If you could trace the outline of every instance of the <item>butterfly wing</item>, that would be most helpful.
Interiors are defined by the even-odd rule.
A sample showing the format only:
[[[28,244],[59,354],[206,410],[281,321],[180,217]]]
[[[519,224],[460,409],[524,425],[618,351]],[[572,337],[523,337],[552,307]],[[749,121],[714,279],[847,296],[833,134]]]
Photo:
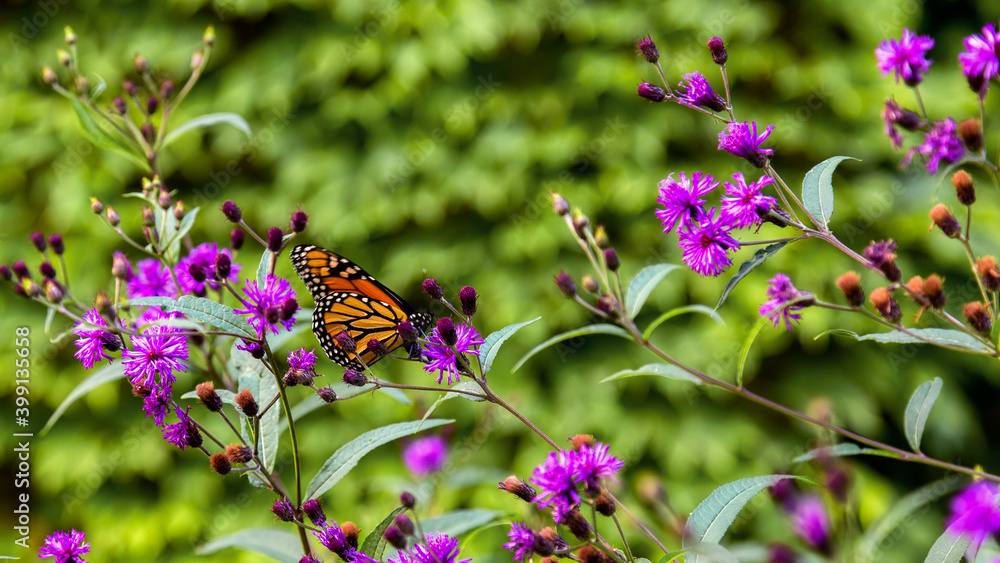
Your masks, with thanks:
[[[313,318],[313,331],[327,355],[334,361],[345,368],[362,370],[363,366],[357,360],[358,355],[369,367],[380,358],[365,347],[370,339],[377,338],[391,351],[404,344],[396,330],[397,324],[407,319],[421,332],[427,328],[431,319],[429,315],[416,312],[401,298],[351,261],[325,249],[311,245],[299,245],[289,254],[293,265],[313,296],[316,306]],[[358,344],[358,354],[345,352],[337,347],[334,338],[344,331]]]

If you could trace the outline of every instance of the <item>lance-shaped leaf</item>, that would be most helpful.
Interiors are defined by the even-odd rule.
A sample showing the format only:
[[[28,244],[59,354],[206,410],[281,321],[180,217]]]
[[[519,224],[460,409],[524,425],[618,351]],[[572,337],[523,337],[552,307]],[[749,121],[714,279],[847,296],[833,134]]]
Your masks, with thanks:
[[[484,375],[490,371],[493,362],[500,348],[506,340],[510,338],[516,332],[522,328],[542,319],[538,317],[532,320],[510,325],[492,333],[485,338],[483,343],[479,349],[482,360],[483,371]]]
[[[929,414],[940,393],[943,383],[940,377],[935,377],[934,379],[925,383],[918,387],[911,397],[905,411],[905,434],[914,451],[919,451],[922,434]]]
[[[756,251],[753,257],[740,265],[737,271],[729,281],[725,287],[716,306],[716,310],[720,309],[730,293],[752,270],[774,255],[787,245],[790,241],[782,241],[767,246]]]
[[[648,266],[639,271],[631,281],[627,289],[625,299],[625,308],[627,316],[633,319],[639,312],[652,291],[668,274],[680,267],[674,264],[659,264]]]
[[[518,361],[510,372],[515,372],[530,358],[539,352],[551,346],[560,342],[581,336],[592,334],[609,334],[619,336],[626,339],[631,339],[632,337],[627,331],[620,327],[609,324],[596,324],[569,331],[553,337],[536,346]]]
[[[828,159],[815,166],[805,174],[802,186],[803,205],[812,217],[818,221],[824,230],[828,230],[827,225],[833,212],[834,200],[834,194],[832,184],[832,176],[837,166],[845,160],[860,160],[852,157],[836,156]]]

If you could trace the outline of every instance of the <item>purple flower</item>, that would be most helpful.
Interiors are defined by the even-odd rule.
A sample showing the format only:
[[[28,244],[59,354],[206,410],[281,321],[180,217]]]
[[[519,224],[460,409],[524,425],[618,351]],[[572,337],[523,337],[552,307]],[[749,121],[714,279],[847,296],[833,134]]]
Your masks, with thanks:
[[[177,298],[177,288],[169,269],[157,260],[150,258],[138,262],[136,266],[138,272],[127,282],[127,294],[130,299],[145,297],[165,296],[173,298]]]
[[[143,410],[148,417],[153,417],[156,426],[163,428],[165,417],[171,405],[171,395],[172,389],[169,384],[163,384],[153,388],[150,392],[144,399]]]
[[[715,92],[702,74],[696,71],[683,76],[678,88],[686,90],[680,93],[679,102],[690,107],[700,106],[709,108],[713,111],[723,111],[726,107],[726,103],[725,99]]]
[[[951,532],[958,534],[963,533],[969,535],[973,540],[974,545],[978,546],[988,537],[1000,531],[1000,491],[995,483],[987,481],[981,481],[970,484],[952,498],[949,504],[951,512],[945,523],[946,528]]]
[[[507,537],[511,540],[501,546],[511,551],[515,561],[523,561],[532,555],[535,539],[535,535],[532,529],[524,523],[512,523]]]
[[[794,312],[803,309],[806,305],[802,303],[786,305],[790,302],[806,294],[795,288],[788,276],[782,273],[778,273],[768,282],[770,286],[767,291],[769,299],[760,307],[759,312],[761,316],[765,316],[772,320],[776,328],[783,318],[789,332],[793,327],[793,322],[797,322],[802,317]]]
[[[825,550],[828,546],[831,527],[828,513],[820,498],[814,495],[810,495],[798,500],[791,515],[794,532],[805,542],[816,549]]]
[[[896,83],[902,76],[904,83],[910,86],[915,86],[922,81],[922,74],[926,74],[932,61],[925,58],[926,52],[934,46],[934,40],[927,36],[918,36],[904,27],[902,37],[898,42],[894,39],[883,41],[875,50],[879,68],[882,72],[883,76],[887,76],[890,72],[894,72]]]
[[[716,217],[715,208],[711,208],[696,224],[690,225],[688,229],[681,231],[679,235],[679,246],[683,250],[682,259],[692,270],[703,276],[717,276],[732,264],[726,253],[740,248],[739,242],[730,235],[731,229],[722,217]]]
[[[204,243],[196,247],[184,258],[180,260],[175,270],[178,282],[182,293],[189,293],[199,296],[204,296],[206,292],[206,286],[214,290],[219,289],[219,284],[215,279],[215,263],[220,252],[216,243]],[[238,274],[241,268],[240,264],[232,264],[230,274],[227,279],[234,283],[238,282]],[[199,274],[204,271],[204,279],[198,280],[192,273],[192,269]],[[231,259],[229,248],[220,251]]]
[[[773,179],[769,176],[762,176],[756,181],[748,185],[742,173],[737,171],[732,177],[736,184],[725,182],[726,194],[731,197],[721,197],[722,206],[720,212],[721,220],[734,228],[742,228],[762,222],[762,215],[778,203],[774,197],[763,195],[761,192],[764,187],[773,184]]]
[[[157,386],[170,384],[176,380],[174,371],[187,371],[185,363],[188,357],[187,337],[175,333],[182,332],[180,328],[171,326],[152,324],[146,328],[144,335],[132,337],[132,349],[123,352],[123,362],[125,374],[129,379],[133,386],[142,386],[151,390]],[[162,315],[154,316],[151,321],[168,318],[176,318],[172,314]],[[155,377],[159,373],[159,380]]]
[[[534,471],[530,481],[542,491],[533,499],[541,509],[552,506],[552,514],[556,523],[561,523],[566,514],[580,502],[580,497],[576,489],[578,456],[577,452],[572,450],[561,450],[557,452],[550,452],[545,462],[538,466]]]
[[[304,348],[302,348],[288,353],[288,364],[290,370],[296,370],[312,377],[316,377],[315,366],[317,358],[314,349],[307,352]]]
[[[592,445],[583,444],[577,454],[576,476],[578,482],[582,482],[589,491],[599,492],[602,480],[609,479],[616,479],[616,473],[621,470],[624,464],[621,460],[609,454],[609,447],[605,444],[597,442]]]
[[[769,158],[775,151],[771,148],[760,148],[761,144],[765,141],[774,129],[774,125],[768,125],[764,132],[758,135],[756,122],[730,122],[724,131],[720,132],[718,150],[724,150],[734,155],[745,159],[757,168],[763,168]]]
[[[482,345],[484,341],[478,331],[474,327],[460,322],[456,327],[457,341],[453,347],[449,346],[444,343],[437,327],[428,334],[425,354],[430,361],[423,369],[429,373],[438,372],[437,383],[441,383],[443,378],[447,374],[446,384],[451,385],[459,381],[460,377],[460,363],[459,356],[466,354],[478,356],[480,352],[472,347]]]
[[[74,343],[78,349],[74,355],[88,370],[98,363],[105,358],[112,362],[114,358],[104,351],[118,351],[122,348],[120,338],[110,332],[90,325],[105,327],[108,325],[95,308],[84,313],[83,318],[85,322],[78,322],[73,331],[78,337]]]
[[[948,163],[954,163],[960,161],[964,155],[964,146],[957,132],[957,127],[955,121],[949,118],[935,122],[931,130],[926,133],[924,143],[909,150],[902,164],[904,167],[908,165],[914,152],[918,152],[926,158],[926,167],[929,174],[935,174],[942,160]]]
[[[165,440],[173,444],[182,450],[193,442],[197,442],[201,437],[197,434],[197,429],[186,411],[182,411],[179,407],[175,407],[175,412],[179,419],[178,422],[168,425],[162,431]]]
[[[286,308],[285,303],[289,300],[295,300],[295,293],[287,280],[269,274],[263,287],[258,286],[257,280],[248,281],[243,291],[248,298],[243,302],[244,308],[235,310],[236,313],[249,315],[248,321],[257,331],[259,337],[263,337],[268,328],[272,334],[279,334],[280,326],[290,331],[295,321],[293,314],[298,309],[297,302],[294,308]]]
[[[1000,35],[991,22],[982,28],[982,35],[974,34],[962,40],[967,51],[958,55],[963,74],[970,79],[974,78],[984,83],[983,89],[979,94],[984,97],[986,88],[985,84],[1000,73],[1000,61],[997,54],[997,45],[1000,41]]]
[[[440,470],[443,466],[447,458],[447,445],[444,439],[438,435],[433,435],[413,440],[403,451],[403,461],[411,472],[421,477]]]
[[[891,140],[894,148],[899,149],[902,145],[902,138],[896,127],[897,125],[907,130],[912,131],[919,129],[923,122],[920,116],[915,112],[903,108],[893,100],[886,100],[884,109],[881,115],[885,123],[886,130],[886,134]]]
[[[695,222],[705,214],[704,205],[706,201],[700,198],[713,190],[718,184],[711,175],[695,171],[690,179],[683,172],[679,172],[679,180],[674,181],[673,173],[659,183],[659,195],[657,202],[665,207],[654,212],[661,221],[664,227],[664,233],[670,232],[675,226],[682,229]]]
[[[458,560],[459,553],[458,540],[445,534],[437,533],[427,534],[425,543],[417,543],[411,550],[414,561],[420,563],[467,563],[471,561],[471,558]]]
[[[325,525],[318,531],[314,531],[313,534],[320,542],[323,545],[332,552],[339,554],[343,553],[348,546],[347,541],[337,522],[334,522],[330,525]]]
[[[884,241],[872,242],[863,250],[862,254],[866,258],[876,267],[880,267],[882,264],[895,258],[895,252],[897,248],[897,244],[892,238]]]
[[[84,563],[82,556],[89,553],[90,542],[84,542],[85,534],[74,529],[70,531],[56,531],[44,539],[44,544],[39,550],[39,558],[55,558],[55,563]]]

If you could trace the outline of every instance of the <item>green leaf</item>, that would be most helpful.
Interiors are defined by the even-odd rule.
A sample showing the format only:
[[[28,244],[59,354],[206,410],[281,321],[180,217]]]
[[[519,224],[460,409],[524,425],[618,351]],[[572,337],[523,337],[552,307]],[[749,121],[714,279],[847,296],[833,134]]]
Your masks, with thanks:
[[[924,486],[906,495],[894,504],[871,525],[864,532],[856,544],[854,561],[861,563],[872,561],[883,541],[901,524],[908,521],[910,515],[926,505],[952,492],[967,482],[951,475],[937,481]]]
[[[72,106],[76,113],[85,137],[99,147],[116,151],[138,165],[145,171],[149,172],[149,166],[143,154],[139,153],[137,147],[130,146],[120,139],[116,134],[110,133],[97,122],[92,112],[84,103],[74,96],[69,98]]]
[[[361,551],[376,561],[380,561],[387,543],[383,535],[384,531],[393,523],[395,518],[406,510],[404,506],[400,506],[395,509],[374,528],[366,537],[361,547]]]
[[[793,463],[800,463],[812,460],[818,458],[823,458],[847,456],[860,455],[875,455],[899,459],[900,455],[880,449],[868,448],[862,448],[853,443],[845,442],[833,446],[829,446],[813,449],[793,459]]]
[[[457,397],[461,397],[474,402],[484,402],[485,398],[474,397],[463,393],[458,393],[454,390],[458,390],[482,393],[482,387],[476,382],[470,379],[466,379],[452,386],[441,389],[444,393],[430,406],[424,414],[421,420],[426,420],[440,404],[450,399]]]
[[[934,404],[939,396],[943,383],[940,377],[935,377],[933,380],[926,382],[917,388],[911,397],[905,411],[905,433],[908,441],[915,452],[919,452],[920,444],[926,421]]]
[[[671,551],[666,554],[660,559],[658,563],[672,563],[679,557],[689,552],[689,550],[683,549],[681,550]]]
[[[609,324],[596,324],[569,331],[553,337],[536,346],[518,361],[516,365],[512,368],[511,373],[515,372],[530,358],[539,352],[554,344],[580,336],[591,334],[609,334],[619,336],[626,339],[632,339],[632,336],[625,330],[617,326]]]
[[[392,424],[364,433],[340,448],[327,460],[308,485],[306,493],[306,499],[317,498],[334,485],[355,466],[367,453],[384,444],[400,438],[414,434],[418,432],[453,422],[449,419],[432,419],[425,421],[415,421]]]
[[[766,316],[761,316],[754,325],[746,339],[741,349],[736,377],[737,386],[742,386],[743,376],[746,360],[753,343],[756,337],[765,325],[772,321]]]
[[[724,322],[716,310],[701,304],[694,304],[675,308],[662,314],[648,326],[643,335],[643,338],[648,340],[654,330],[666,321],[676,316],[687,313],[699,313],[710,317],[719,323],[724,325]]]
[[[834,205],[834,194],[832,184],[832,177],[837,165],[846,160],[860,160],[852,157],[836,156],[828,159],[815,166],[805,174],[802,186],[803,205],[812,217],[818,221],[824,230],[828,230],[827,225],[832,214]]]
[[[806,477],[780,474],[745,478],[720,486],[696,507],[689,517],[684,536],[683,547],[688,548],[700,542],[711,543],[718,543],[744,506],[757,494],[777,482],[788,478],[809,481]]]
[[[258,338],[256,332],[243,316],[236,314],[232,308],[210,299],[185,295],[176,300],[168,297],[147,297],[132,299],[130,303],[137,306],[158,306],[167,311],[178,311],[183,313],[187,316],[198,320],[225,331],[237,334],[244,338],[253,339]]]
[[[46,434],[67,409],[78,399],[102,384],[124,378],[124,368],[122,363],[119,362],[101,367],[79,383],[59,405],[50,417],[40,432],[40,436]]]
[[[630,318],[634,318],[639,312],[654,288],[672,271],[680,267],[674,264],[659,264],[648,266],[639,271],[631,281],[626,291],[625,302],[626,315]]]
[[[510,325],[492,333],[485,338],[484,342],[479,348],[480,356],[482,360],[483,375],[487,374],[490,370],[493,362],[502,344],[516,332],[522,328],[542,319],[538,317],[532,320],[520,323]]]
[[[267,275],[270,268],[270,264],[273,254],[269,249],[265,249],[261,257],[256,274],[256,280],[259,287],[263,286],[266,282]]]
[[[870,340],[881,343],[910,344],[932,344],[951,349],[981,354],[992,355],[994,351],[989,344],[967,333],[956,330],[936,328],[914,328],[905,330],[908,332],[894,331],[860,335],[852,331],[841,329],[831,329],[817,335],[817,339],[826,334],[844,335],[852,337],[859,341]]]
[[[774,255],[792,241],[782,241],[767,246],[756,251],[753,257],[740,265],[737,271],[729,281],[725,287],[716,306],[716,310],[720,309],[730,293],[738,284],[743,279],[755,268]]]
[[[298,536],[288,531],[263,528],[247,529],[213,540],[196,548],[195,552],[202,555],[214,553],[227,548],[237,548],[261,554],[284,563],[296,563],[300,560],[302,548]]]
[[[202,115],[192,119],[173,129],[164,137],[163,143],[163,147],[167,146],[177,138],[189,131],[199,128],[207,127],[218,124],[229,124],[241,130],[248,136],[253,135],[250,126],[244,118],[237,114],[229,112],[221,112]]]
[[[972,539],[970,535],[964,532],[960,533],[957,526],[953,523],[935,542],[930,549],[923,563],[958,563],[962,558],[972,543]]]
[[[625,378],[650,375],[673,379],[684,380],[696,384],[701,384],[702,382],[699,378],[676,366],[670,364],[658,363],[646,365],[636,369],[629,369],[620,371],[599,381],[602,383]]]
[[[502,514],[498,511],[483,509],[461,509],[436,517],[421,521],[421,527],[425,534],[434,532],[446,534],[453,537],[487,524]]]

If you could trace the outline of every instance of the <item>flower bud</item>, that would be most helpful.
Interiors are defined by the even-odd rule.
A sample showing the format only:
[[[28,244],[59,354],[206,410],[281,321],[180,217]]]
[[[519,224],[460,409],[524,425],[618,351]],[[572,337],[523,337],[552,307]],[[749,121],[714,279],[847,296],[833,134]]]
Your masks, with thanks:
[[[154,243],[158,242],[159,238],[159,234],[153,227],[147,226],[143,226],[142,230],[145,240],[150,243]]]
[[[245,237],[245,232],[241,229],[233,229],[230,234],[230,241],[231,247],[234,251],[238,250],[242,247]]]
[[[213,382],[204,382],[196,386],[196,393],[199,399],[206,408],[212,412],[218,412],[222,410],[223,401],[216,391]]]
[[[870,295],[869,300],[872,305],[885,319],[891,323],[897,323],[901,317],[901,311],[898,304],[888,289],[884,287],[878,287]]]
[[[270,251],[277,254],[281,248],[283,240],[283,234],[280,228],[276,227],[271,227],[267,233],[267,246]]]
[[[983,132],[979,120],[973,118],[969,118],[962,121],[958,124],[958,133],[963,142],[968,150],[973,153],[978,153],[982,150],[984,142]]]
[[[960,224],[951,212],[942,204],[937,204],[931,210],[929,214],[933,221],[933,224],[940,228],[945,235],[951,238],[957,238],[961,233],[962,229]]]
[[[244,446],[240,444],[231,444],[226,447],[226,453],[232,463],[248,463],[252,458],[252,450],[248,446]]]
[[[377,338],[370,338],[365,344],[366,349],[374,353],[378,357],[382,357],[388,354],[389,350],[383,342]]]
[[[432,278],[428,278],[422,281],[422,290],[435,300],[441,300],[444,294],[443,290],[436,280]]]
[[[64,28],[64,37],[67,45],[72,46],[76,45],[77,37],[73,30],[69,25]]]
[[[936,274],[932,274],[923,281],[921,292],[935,309],[943,309],[946,303],[946,296],[943,290],[943,281],[941,277]]]
[[[590,536],[592,529],[590,524],[576,507],[567,513],[564,517],[563,524],[565,524],[577,539],[583,540],[587,540]]]
[[[108,206],[107,210],[106,215],[107,220],[110,226],[117,227],[120,223],[120,218],[118,213],[112,206]]]
[[[477,309],[477,295],[475,289],[470,286],[464,286],[459,293],[459,297],[461,305],[462,313],[468,317],[474,315]]]
[[[850,271],[840,276],[837,281],[838,286],[844,294],[849,305],[853,307],[859,307],[863,305],[865,297],[864,291],[860,284],[860,277],[856,272]]]
[[[163,99],[167,100],[173,96],[174,90],[174,82],[170,80],[166,80],[161,83],[160,88],[160,94]]]
[[[59,62],[63,65],[68,67],[71,65],[72,61],[71,55],[65,49],[59,48],[56,51]]]
[[[58,303],[63,300],[65,293],[61,285],[55,279],[46,279],[44,283],[46,298],[50,303]]]
[[[98,290],[95,296],[95,307],[100,314],[107,320],[115,320],[116,318],[113,306],[109,297],[103,290]]]
[[[50,235],[48,240],[49,244],[56,255],[61,255],[64,253],[65,249],[62,237],[59,233]]]
[[[44,235],[40,232],[34,232],[28,237],[31,241],[33,246],[40,252],[44,253],[47,247],[46,242]]]
[[[603,225],[598,225],[594,231],[594,240],[598,247],[602,249],[606,249],[610,247],[610,241],[606,230]]]
[[[210,456],[210,462],[211,466],[215,472],[221,475],[227,475],[232,469],[232,465],[230,460],[226,454],[222,452],[218,452]]]
[[[229,277],[231,273],[232,264],[230,256],[227,253],[221,252],[216,256],[214,267],[214,272],[216,279],[223,280]]]
[[[112,100],[112,105],[115,113],[119,115],[126,115],[128,109],[127,104],[122,96],[117,96]]]
[[[290,502],[286,500],[280,500],[275,502],[271,508],[271,512],[280,520],[286,522],[294,521],[295,517],[293,508]]]
[[[416,500],[415,496],[411,493],[404,491],[400,496],[400,505],[408,509],[412,509],[416,504]]]
[[[215,39],[215,33],[214,26],[209,25],[206,29],[203,35],[203,41],[205,45],[210,47],[214,45]]]
[[[620,262],[615,250],[612,248],[608,248],[604,250],[605,263],[609,271],[614,272],[618,270],[620,266]]]
[[[49,66],[44,66],[42,70],[42,77],[44,82],[50,85],[55,83],[59,80],[56,74]]]
[[[240,208],[231,200],[226,200],[222,206],[222,211],[226,218],[228,220],[233,223],[239,223],[242,218],[242,213]]]
[[[148,71],[149,68],[148,63],[143,56],[137,53],[134,57],[134,67],[137,72],[142,73]]]
[[[779,543],[773,543],[768,547],[767,556],[767,563],[798,563],[799,560],[792,548],[785,544]]]
[[[556,192],[551,192],[551,194],[553,205],[553,209],[558,215],[563,216],[568,215],[570,211],[569,205],[566,199]]]
[[[988,89],[988,82],[984,74],[980,73],[966,77],[969,87],[974,93],[978,94],[981,100],[984,99]]]
[[[637,89],[638,96],[653,102],[662,102],[667,96],[666,92],[661,88],[647,82],[642,82]]]
[[[578,211],[574,213],[573,222],[573,227],[577,237],[582,240],[586,240],[587,231],[590,225],[589,220],[583,213],[578,210]]]
[[[173,213],[174,216],[177,221],[181,221],[185,217],[186,213],[185,205],[182,200],[179,200],[174,204]]]
[[[988,308],[983,304],[979,302],[972,302],[964,305],[963,310],[963,314],[973,329],[986,337],[990,334],[992,326],[992,320],[990,316]]]
[[[610,517],[614,515],[616,511],[616,505],[606,490],[598,495],[594,501],[596,511],[600,514],[606,517]]]
[[[716,36],[708,40],[707,44],[714,62],[719,65],[724,65],[728,59],[728,55],[723,41],[720,37]]]
[[[655,44],[649,35],[644,38],[640,38],[636,45],[638,51],[645,59],[648,63],[655,63],[658,61],[660,54]]]
[[[112,276],[120,280],[129,280],[132,276],[132,268],[126,256],[121,251],[115,251],[113,255],[112,269],[111,270]]]
[[[0,279],[7,281],[11,281],[13,277],[13,274],[10,267],[6,264],[0,264]]]
[[[411,519],[404,513],[396,516],[394,520],[394,525],[404,534],[408,536],[413,535],[415,531],[415,526]]]
[[[523,482],[513,474],[498,484],[498,489],[508,492],[529,503],[533,502],[536,495],[535,489]]]
[[[577,293],[577,287],[571,276],[564,271],[560,271],[560,273],[553,277],[558,288],[566,297],[571,298]]]
[[[998,269],[996,260],[991,256],[985,256],[977,261],[975,266],[976,272],[985,287],[988,291],[995,291],[1000,289],[1000,271]]]
[[[351,386],[360,387],[366,385],[368,381],[365,375],[357,370],[347,369],[344,374],[343,379],[344,383]]]
[[[89,79],[84,76],[79,76],[74,80],[74,85],[76,92],[82,96],[87,96],[90,90],[89,83]]]
[[[580,563],[609,563],[609,559],[600,551],[591,545],[585,545],[577,551],[576,555]]]
[[[154,115],[157,109],[158,109],[159,103],[158,99],[154,97],[148,97],[146,105],[146,111],[148,115]]]
[[[317,395],[326,403],[331,403],[337,400],[336,392],[332,389],[327,387],[317,389]]]
[[[91,196],[90,203],[91,211],[96,214],[100,214],[104,211],[104,207],[102,201],[98,200],[96,196]]]
[[[404,320],[397,324],[396,330],[404,342],[415,342],[418,336],[416,329],[413,326],[411,322]]]
[[[383,536],[387,542],[398,550],[402,550],[406,548],[407,542],[406,536],[395,526],[389,525],[383,533]]]
[[[158,203],[161,209],[166,210],[170,208],[173,203],[170,194],[166,191],[160,191],[158,198]]]
[[[299,307],[297,299],[293,297],[289,297],[282,302],[281,309],[281,319],[284,321],[288,321],[292,319],[294,315],[298,310]]]
[[[30,278],[29,270],[24,261],[18,260],[13,265],[13,272],[16,277],[20,280],[26,278]]]
[[[195,69],[199,68],[203,62],[203,54],[201,50],[198,50],[193,53],[192,58],[190,64],[190,68]]]
[[[245,389],[236,394],[235,401],[246,416],[251,417],[256,416],[258,412],[258,405],[250,390]]]
[[[598,281],[591,275],[587,274],[582,277],[582,283],[585,290],[586,291],[592,294],[597,295],[600,290],[600,286]]]
[[[290,224],[290,230],[295,233],[300,233],[305,230],[308,222],[308,215],[304,211],[298,210],[292,213]]]
[[[39,267],[39,271],[45,279],[54,279],[56,276],[56,272],[53,266],[50,262],[42,262]]]
[[[454,323],[450,317],[443,317],[437,321],[437,329],[438,335],[442,342],[449,347],[454,346],[457,342],[457,333]]]
[[[26,278],[21,281],[21,288],[25,295],[31,298],[39,298],[42,294],[42,288],[35,282],[30,278]]]
[[[132,97],[136,96],[138,91],[137,87],[133,81],[129,79],[125,79],[122,84],[122,90],[128,95]]]
[[[357,525],[352,522],[348,521],[343,523],[340,527],[347,543],[353,548],[357,549],[360,532],[360,530]]]
[[[578,451],[584,446],[592,447],[595,442],[594,436],[589,434],[579,434],[570,438],[569,441],[571,442],[573,449]]]
[[[302,510],[311,521],[318,526],[324,523],[327,518],[318,499],[308,499],[302,506]]]
[[[345,331],[342,331],[333,338],[336,345],[341,351],[349,353],[356,353],[357,349],[356,341]]]
[[[152,143],[156,136],[156,127],[149,123],[143,123],[140,127],[140,131],[144,139],[148,142]]]
[[[956,190],[957,199],[964,205],[969,206],[973,204],[976,200],[976,194],[971,176],[963,170],[959,170],[952,176],[952,182]]]

